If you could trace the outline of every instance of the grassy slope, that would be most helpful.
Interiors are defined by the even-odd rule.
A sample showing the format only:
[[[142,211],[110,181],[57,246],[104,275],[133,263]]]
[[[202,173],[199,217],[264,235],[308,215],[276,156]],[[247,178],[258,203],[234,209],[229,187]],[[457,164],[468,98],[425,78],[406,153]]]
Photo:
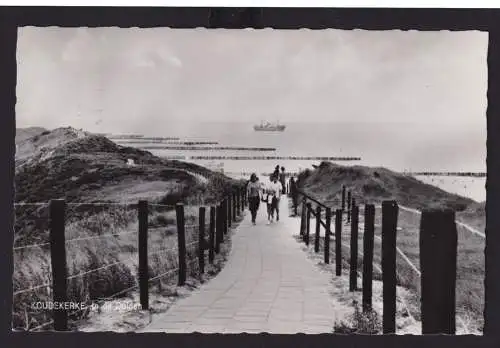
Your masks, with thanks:
[[[68,128],[63,128],[20,139],[16,156],[16,202],[46,202],[54,198],[65,198],[68,203],[66,218],[66,239],[94,237],[103,234],[125,233],[118,237],[91,239],[69,243],[67,248],[68,274],[73,275],[113,263],[122,262],[114,266],[86,276],[71,279],[68,284],[69,300],[82,302],[108,296],[134,285],[137,272],[137,211],[135,205],[126,204],[115,206],[98,207],[90,205],[72,206],[72,202],[136,202],[142,198],[153,202],[171,205],[181,201],[191,205],[186,208],[186,224],[195,224],[197,220],[197,204],[209,204],[219,199],[223,193],[239,183],[202,167],[192,164],[160,159],[145,151],[119,146],[104,137],[93,135]],[[151,205],[149,221],[151,250],[150,259],[150,271],[152,277],[176,266],[175,212],[171,209]],[[14,251],[14,291],[50,282],[50,262],[47,247]],[[16,206],[14,247],[48,242],[48,205],[38,206]],[[47,312],[38,312],[29,308],[29,303],[38,300],[49,300],[51,295],[49,287],[14,296],[13,327],[20,328],[34,327],[50,319]],[[196,231],[187,229],[187,243],[195,239]],[[209,178],[206,183],[198,181],[192,173],[201,174]],[[136,166],[127,166],[126,161],[130,158],[134,159]],[[195,257],[195,250],[191,249],[190,256]]]
[[[462,221],[468,224],[472,227],[484,233],[486,225],[485,202],[481,202],[479,203],[474,203],[467,207],[467,209],[461,212],[457,213],[457,217]]]
[[[475,201],[470,199],[449,193],[434,186],[423,183],[417,179],[382,168],[374,168],[363,166],[355,166],[349,167],[323,162],[317,169],[303,172],[299,175],[301,185],[321,200],[334,205],[339,203],[341,199],[341,186],[346,184],[359,204],[367,202],[378,204],[383,200],[393,199],[402,205],[417,209],[436,207],[445,207],[460,211],[465,209]],[[328,186],[327,192],[323,189]]]
[[[47,131],[45,128],[39,127],[28,127],[26,128],[20,128],[16,129],[16,144],[25,140],[33,137]]]
[[[455,195],[386,169],[362,167],[361,166],[347,167],[324,163],[315,170],[300,175],[300,186],[304,191],[334,207],[339,207],[342,183],[352,191],[357,202],[378,204],[384,199],[395,199],[402,205],[419,210],[429,206],[454,208],[462,211],[457,213],[458,218],[467,223],[476,222],[475,227],[484,226],[484,206],[466,198]],[[457,290],[457,311],[469,330],[473,331],[482,328],[484,299],[484,239],[469,232],[462,227],[458,226]],[[398,219],[398,234],[397,245],[416,267],[419,268],[419,235],[420,215],[400,209]],[[419,295],[420,279],[418,275],[398,253],[397,261],[398,283],[415,291],[416,295],[409,305],[415,317],[419,319]],[[374,262],[380,265],[381,259],[381,241],[375,238]],[[375,235],[381,237],[381,209],[376,209]],[[350,234],[350,226],[344,226],[342,235],[344,243],[349,244]],[[361,210],[360,219],[359,249],[362,253],[363,213]],[[347,259],[349,254],[345,249],[344,255]]]

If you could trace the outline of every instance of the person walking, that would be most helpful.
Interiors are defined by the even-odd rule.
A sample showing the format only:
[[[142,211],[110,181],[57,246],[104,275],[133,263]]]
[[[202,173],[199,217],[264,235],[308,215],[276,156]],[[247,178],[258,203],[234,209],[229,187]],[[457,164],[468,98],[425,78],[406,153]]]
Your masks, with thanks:
[[[276,210],[276,221],[279,221],[279,206],[280,198],[282,190],[282,185],[278,180],[278,176],[273,174],[270,178],[270,183],[266,189],[267,197],[267,201],[268,219],[269,223],[272,223],[274,218],[274,213]]]
[[[251,173],[250,180],[247,185],[247,195],[248,199],[249,209],[251,213],[252,222],[255,226],[256,222],[256,218],[257,212],[259,208],[260,202],[260,198],[261,186],[257,177],[255,173]]]
[[[297,203],[298,205],[297,198],[298,198],[297,191],[296,181],[295,181],[294,177],[291,177],[289,183],[289,194],[292,199],[292,203],[294,208],[295,213],[297,210]]]
[[[278,176],[279,176],[280,172],[280,166],[278,165],[277,164],[274,170],[273,175]]]
[[[279,182],[281,183],[282,187],[282,194],[286,194],[286,180],[285,169],[282,165],[281,169],[281,173],[279,175]]]

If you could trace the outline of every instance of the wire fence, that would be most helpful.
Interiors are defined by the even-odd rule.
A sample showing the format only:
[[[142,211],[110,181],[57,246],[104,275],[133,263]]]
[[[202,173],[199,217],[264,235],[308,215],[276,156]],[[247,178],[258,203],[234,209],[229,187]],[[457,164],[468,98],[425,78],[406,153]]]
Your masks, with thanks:
[[[148,288],[152,283],[159,284],[163,281],[170,282],[176,274],[179,286],[183,284],[186,274],[199,277],[204,271],[206,249],[212,254],[228,231],[227,214],[230,203],[224,200],[215,207],[220,213],[214,217],[211,212],[214,207],[203,208],[194,206],[154,204],[143,201],[136,203],[67,203],[60,200],[49,203],[20,203],[15,205],[17,221],[14,246],[15,268],[14,273],[13,328],[33,331],[50,328],[57,330],[68,330],[68,320],[84,315],[88,307],[75,311],[48,308],[42,304],[58,302],[88,304],[124,297],[136,290],[140,290],[142,309],[148,309]],[[244,191],[236,191],[243,198]],[[217,238],[209,235],[215,233]]]
[[[477,255],[477,251],[484,247],[484,234],[455,217],[455,213],[446,210],[430,209],[424,213],[389,200],[393,215],[386,217],[386,234],[395,236],[388,242],[384,252],[383,218],[384,212],[383,205],[373,205],[372,239],[369,259],[372,263],[373,275],[384,281],[384,287],[394,287],[396,296],[396,284],[412,290],[411,297],[406,294],[396,297],[409,317],[414,321],[422,321],[422,332],[434,331],[448,333],[455,332],[455,319],[461,327],[462,332],[469,333],[470,329],[463,316],[469,317],[472,305],[474,312],[481,312],[482,308],[481,297],[482,289],[478,291],[479,295],[471,299],[470,292],[471,282],[479,286],[484,279],[484,259],[470,260],[470,255]],[[367,255],[363,249],[366,237],[365,205],[359,206],[350,192],[343,191],[339,202],[338,195],[327,201],[321,201],[297,189],[295,193],[291,193],[293,203],[291,208],[295,215],[301,216],[301,228],[300,233],[303,241],[308,245],[311,232],[315,233],[314,248],[317,253],[320,247],[325,249],[325,263],[329,263],[329,257],[326,253],[341,254],[342,264],[346,263],[350,270],[350,291],[357,289],[356,277],[365,278],[365,263]],[[422,311],[432,312],[432,308],[424,305],[422,291],[428,290],[427,299],[431,296],[440,296],[441,301],[454,303],[453,310],[447,309],[446,322],[430,324],[423,322]],[[387,312],[384,308],[384,333],[395,333],[395,313]],[[387,283],[388,279],[383,272],[384,257],[394,260],[393,268],[386,269],[386,273],[394,272],[394,283]],[[446,273],[454,274],[454,278],[439,279],[434,268],[444,267],[443,263],[448,267]],[[340,225],[330,230],[331,219],[335,217],[340,214]],[[457,301],[455,305],[455,296],[444,295],[444,288],[458,292]],[[465,276],[462,270],[474,268],[479,275],[474,279],[476,274]],[[336,243],[336,236],[333,231],[338,229],[343,230],[340,243]],[[421,265],[426,265],[427,278],[422,278]],[[396,298],[387,299],[384,291],[384,307],[392,300],[395,304]],[[330,233],[327,240],[325,233],[321,236],[319,227]],[[458,237],[458,248],[453,249],[453,239]],[[434,224],[423,223],[425,213],[429,222],[433,218]],[[331,249],[325,245],[331,241],[337,246]],[[446,256],[439,255],[440,248],[448,250],[443,252]],[[369,292],[370,299],[366,302],[371,306],[371,286]],[[429,278],[439,285],[429,284]],[[437,235],[441,237],[430,243]],[[363,284],[363,298],[365,298],[365,289]],[[339,252],[339,247],[348,252]],[[334,206],[341,208],[334,211]],[[338,266],[336,274],[340,275]],[[395,311],[396,307],[388,306]],[[422,245],[422,240],[428,241]],[[353,253],[358,256],[353,259]],[[467,292],[470,296],[463,296]],[[453,265],[453,256],[456,260]]]

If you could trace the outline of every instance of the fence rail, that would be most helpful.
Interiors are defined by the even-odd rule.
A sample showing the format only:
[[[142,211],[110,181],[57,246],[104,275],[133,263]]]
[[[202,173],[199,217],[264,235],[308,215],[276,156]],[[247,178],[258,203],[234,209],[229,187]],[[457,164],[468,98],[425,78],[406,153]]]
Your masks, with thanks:
[[[208,249],[208,264],[214,264],[215,254],[220,253],[220,244],[224,242],[224,236],[228,233],[231,222],[235,222],[242,214],[246,206],[246,191],[242,188],[235,189],[233,193],[225,196],[216,205],[208,207],[202,206],[198,208],[198,224],[186,224],[185,217],[185,206],[181,203],[174,205],[153,204],[143,200],[133,204],[137,208],[138,230],[118,233],[107,233],[89,237],[79,237],[66,239],[66,212],[68,206],[93,205],[89,203],[67,203],[63,200],[53,200],[42,205],[49,207],[49,242],[14,247],[15,251],[47,247],[50,257],[52,268],[50,272],[51,281],[46,283],[14,291],[14,297],[43,288],[51,289],[53,303],[68,303],[68,281],[82,277],[86,277],[102,270],[125,264],[136,259],[138,263],[138,277],[134,285],[121,290],[101,300],[108,300],[127,293],[135,289],[139,289],[141,307],[145,310],[149,310],[149,286],[151,282],[177,274],[178,280],[178,285],[184,285],[187,278],[188,266],[197,265],[198,277],[205,273],[205,260]],[[67,246],[77,242],[117,237],[126,234],[138,236],[137,245],[137,256],[110,263],[74,274],[68,276],[67,253]],[[165,247],[149,249],[149,214],[152,207],[175,209],[177,238],[177,246]],[[178,261],[178,268],[168,269],[153,277],[149,278],[149,257],[161,253],[172,255],[177,253]],[[52,309],[52,320],[33,328],[37,330],[52,325],[55,331],[68,331],[68,318],[75,313],[63,308]],[[198,231],[192,239],[186,239],[186,231]],[[204,221],[207,210],[209,213],[208,222]],[[188,260],[188,255],[196,255],[193,260]],[[20,207],[31,203],[21,203]],[[116,205],[111,202],[105,205]]]
[[[349,249],[349,291],[359,291],[357,281],[360,262],[359,256],[362,260],[362,306],[364,312],[372,311],[372,297],[373,269],[378,270],[382,274],[383,290],[383,333],[390,334],[396,332],[396,308],[397,254],[420,279],[421,301],[421,321],[423,334],[435,333],[454,334],[456,330],[456,304],[455,299],[457,251],[457,225],[465,225],[455,219],[455,212],[445,209],[428,209],[421,211],[398,205],[396,201],[383,201],[381,207],[366,203],[363,210],[357,203],[352,191],[343,186],[338,208],[332,207],[303,191],[295,183],[290,185],[290,195],[292,199],[292,210],[301,218],[299,234],[305,244],[309,246],[310,224],[311,215],[316,218],[314,252],[320,252],[320,229],[324,228],[324,264],[330,264],[330,241],[334,239],[335,269],[336,276],[341,276],[343,264],[342,247]],[[420,218],[419,244],[420,248],[420,269],[396,246],[397,238],[399,209],[418,213]],[[360,230],[359,221],[360,209],[364,214],[362,235],[363,241],[363,252],[358,252],[358,234]],[[342,223],[345,217],[346,222],[350,225],[350,245],[342,241]],[[376,208],[381,208],[381,236],[374,235]],[[374,262],[374,240],[381,244],[381,267]],[[483,237],[485,235],[469,227],[470,232]],[[331,219],[334,215],[336,223],[331,227]],[[323,219],[322,211],[326,212]],[[410,316],[409,308],[405,305]]]

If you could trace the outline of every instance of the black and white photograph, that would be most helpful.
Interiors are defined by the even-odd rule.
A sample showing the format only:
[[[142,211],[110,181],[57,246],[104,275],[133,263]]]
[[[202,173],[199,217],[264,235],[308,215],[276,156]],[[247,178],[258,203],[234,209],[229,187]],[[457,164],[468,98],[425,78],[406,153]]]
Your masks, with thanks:
[[[152,28],[25,26],[17,29],[17,59],[12,326],[13,331],[216,333],[423,335],[428,334],[483,335],[485,298],[486,119],[488,75],[488,31],[474,31],[256,29]]]

